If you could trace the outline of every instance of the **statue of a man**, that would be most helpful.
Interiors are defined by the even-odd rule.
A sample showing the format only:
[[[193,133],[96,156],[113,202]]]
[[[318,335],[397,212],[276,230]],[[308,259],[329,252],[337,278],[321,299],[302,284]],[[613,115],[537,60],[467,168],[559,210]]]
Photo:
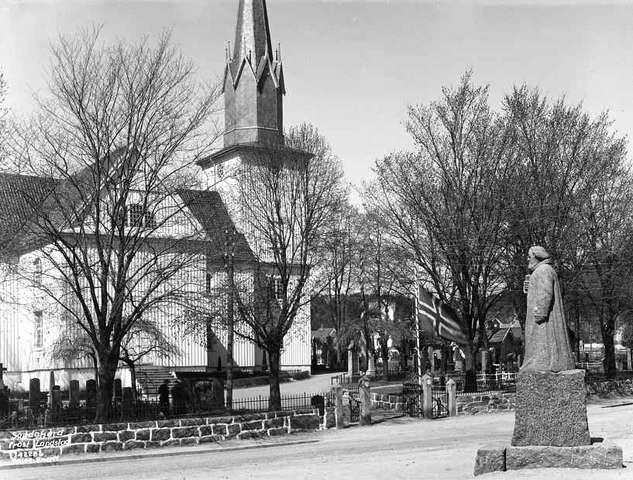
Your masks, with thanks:
[[[557,372],[574,369],[575,364],[568,335],[558,278],[553,266],[549,253],[541,246],[532,246],[528,252],[528,268],[531,272],[527,294],[527,311],[525,327],[525,355],[520,371],[544,371]]]

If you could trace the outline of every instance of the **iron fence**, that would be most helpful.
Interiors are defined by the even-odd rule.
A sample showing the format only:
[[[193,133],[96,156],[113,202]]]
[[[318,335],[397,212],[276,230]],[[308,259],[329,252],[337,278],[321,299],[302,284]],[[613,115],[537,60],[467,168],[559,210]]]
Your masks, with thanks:
[[[306,393],[290,395],[281,395],[281,408],[283,411],[302,410],[307,410],[313,408],[318,408],[321,415],[324,407],[330,406],[334,406],[334,398],[332,392]],[[232,410],[235,412],[261,412],[269,410],[270,401],[269,396],[260,396],[232,400]]]
[[[114,403],[106,417],[106,423],[113,423],[127,421],[138,421],[155,420],[195,416],[214,416],[225,415],[229,413],[254,413],[269,411],[269,398],[261,396],[233,400],[233,410],[229,412],[226,408],[206,409],[201,409],[189,403],[172,402],[172,405],[156,400],[139,400],[135,403],[130,405],[124,405],[119,402]],[[96,405],[87,405],[82,401],[78,407],[71,407],[66,404],[55,410],[48,408],[33,409],[24,405],[22,401],[12,400],[10,404],[9,413],[0,417],[0,430],[36,428],[90,424],[95,422]],[[281,396],[281,407],[283,411],[318,409],[321,415],[325,407],[334,406],[334,398],[331,392],[323,393],[307,393]]]

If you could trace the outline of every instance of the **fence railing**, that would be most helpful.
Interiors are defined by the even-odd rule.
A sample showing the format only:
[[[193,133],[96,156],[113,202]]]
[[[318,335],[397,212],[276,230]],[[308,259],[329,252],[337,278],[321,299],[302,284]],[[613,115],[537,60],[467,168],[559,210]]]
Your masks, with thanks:
[[[230,413],[226,408],[209,409],[203,410],[188,404],[176,402],[170,405],[156,400],[138,400],[135,404],[125,406],[119,403],[115,403],[107,416],[106,422],[113,423],[124,421],[136,421],[157,420],[193,416],[218,416],[233,413],[253,413],[269,411],[269,398],[261,396],[233,400],[233,407]],[[23,401],[11,400],[9,414],[0,418],[0,430],[34,428],[39,427],[43,428],[61,426],[89,424],[94,423],[96,409],[95,405],[87,406],[85,402],[81,402],[79,406],[72,408],[66,405],[58,409],[43,408],[38,411],[24,405]],[[333,392],[316,392],[281,396],[281,409],[285,411],[318,409],[322,415],[324,407],[334,405]]]

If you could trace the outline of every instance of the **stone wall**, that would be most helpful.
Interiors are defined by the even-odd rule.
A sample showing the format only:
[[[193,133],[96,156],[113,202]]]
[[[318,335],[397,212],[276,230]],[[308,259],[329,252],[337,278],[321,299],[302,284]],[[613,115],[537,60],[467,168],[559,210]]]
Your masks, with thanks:
[[[372,408],[376,408],[386,410],[392,410],[396,412],[402,412],[405,410],[405,406],[403,396],[400,394],[391,394],[371,393],[371,400]]]
[[[484,413],[493,413],[499,411],[513,410],[515,406],[515,393],[491,392],[481,392],[483,393],[461,394],[457,395],[456,407],[457,409],[457,415],[462,415]]]
[[[185,446],[230,439],[252,439],[315,430],[326,427],[332,421],[318,415],[318,410],[291,412],[272,412],[239,416],[171,419],[154,421],[103,424],[16,431],[0,431],[0,461],[40,461],[53,460],[62,455],[92,453],[173,446]]]

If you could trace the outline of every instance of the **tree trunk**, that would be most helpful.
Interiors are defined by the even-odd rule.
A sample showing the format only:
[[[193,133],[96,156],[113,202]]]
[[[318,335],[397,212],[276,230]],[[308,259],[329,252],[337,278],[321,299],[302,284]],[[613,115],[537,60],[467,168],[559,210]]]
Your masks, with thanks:
[[[615,356],[614,337],[615,315],[611,315],[610,313],[606,313],[604,318],[601,319],[601,330],[604,349],[603,365],[605,376],[609,379],[614,379],[617,375]]]
[[[281,354],[280,349],[276,349],[268,351],[269,375],[269,411],[281,411],[281,401],[279,377],[280,371],[280,360]]]
[[[110,418],[112,395],[113,397],[113,386],[117,365],[116,361],[111,361],[107,357],[99,362],[97,374],[97,406],[95,420],[96,423],[107,423]]]
[[[476,353],[474,347],[471,345],[467,345],[464,347],[465,363],[465,375],[464,392],[477,392],[476,373]]]

